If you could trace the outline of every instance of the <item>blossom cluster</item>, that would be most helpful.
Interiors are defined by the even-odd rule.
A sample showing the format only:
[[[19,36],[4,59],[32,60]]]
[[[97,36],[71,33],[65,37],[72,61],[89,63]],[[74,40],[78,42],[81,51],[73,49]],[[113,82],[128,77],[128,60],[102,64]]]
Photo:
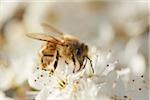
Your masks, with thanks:
[[[147,87],[148,89],[147,83],[143,75],[131,78],[130,74],[130,69],[128,68],[120,67],[119,60],[115,59],[113,55],[111,50],[103,50],[92,47],[90,54],[91,56],[92,62],[94,69],[94,73],[92,72],[91,67],[89,61],[86,65],[85,69],[77,73],[72,73],[72,68],[75,66],[72,64],[66,65],[63,61],[59,61],[59,65],[57,69],[54,72],[54,74],[49,73],[48,69],[43,70],[37,67],[34,71],[29,78],[29,82],[30,86],[38,90],[39,90],[39,92],[34,99],[39,100],[143,100],[148,100],[148,94]],[[129,76],[129,77],[128,81],[125,77],[126,77]]]

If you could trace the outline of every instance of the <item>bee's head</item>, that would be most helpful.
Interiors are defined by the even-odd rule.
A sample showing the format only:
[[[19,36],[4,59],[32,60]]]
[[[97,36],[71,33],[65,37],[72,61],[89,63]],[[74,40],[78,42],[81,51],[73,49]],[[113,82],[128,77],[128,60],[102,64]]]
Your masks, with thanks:
[[[75,50],[76,57],[77,56],[87,56],[88,50],[88,46],[82,43],[78,46],[77,47]]]
[[[79,43],[81,42],[74,40],[76,41],[74,41],[70,40],[72,41],[67,41],[66,44],[66,48],[68,49],[66,49],[68,53],[68,54],[72,53],[78,58],[83,58],[87,56],[88,52],[88,46],[83,43]]]

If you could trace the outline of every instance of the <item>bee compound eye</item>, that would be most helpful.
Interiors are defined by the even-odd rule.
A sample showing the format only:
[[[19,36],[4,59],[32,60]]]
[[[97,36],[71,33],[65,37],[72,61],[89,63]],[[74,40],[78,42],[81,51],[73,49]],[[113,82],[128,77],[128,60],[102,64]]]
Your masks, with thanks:
[[[76,50],[76,54],[79,55],[82,53],[82,49],[81,48],[77,48]]]

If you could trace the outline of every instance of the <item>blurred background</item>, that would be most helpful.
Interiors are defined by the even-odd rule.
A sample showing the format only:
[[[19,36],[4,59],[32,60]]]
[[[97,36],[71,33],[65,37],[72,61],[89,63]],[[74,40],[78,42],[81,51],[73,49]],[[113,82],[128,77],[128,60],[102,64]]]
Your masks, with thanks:
[[[65,1],[53,2],[48,1],[44,2],[22,2],[18,0],[14,1],[5,0],[1,0],[0,3],[0,98],[6,98],[1,100],[9,99],[13,98],[16,100],[24,100],[27,91],[34,90],[30,88],[27,81],[28,77],[37,63],[37,54],[40,49],[42,42],[41,41],[33,40],[25,36],[25,33],[38,32],[43,32],[42,28],[39,23],[46,22],[61,30],[62,32],[72,34],[78,37],[83,41],[88,44],[97,46],[98,48],[111,49],[117,59],[119,59],[120,64],[118,67],[122,68],[129,67],[131,72],[130,73],[131,76],[136,76],[143,75],[147,77],[149,69],[148,58],[150,55],[148,52],[148,47],[150,46],[148,43],[149,31],[148,16],[149,18],[148,9],[148,4],[146,1],[140,2],[132,2],[106,1],[108,2],[100,1],[94,1],[74,2]]]

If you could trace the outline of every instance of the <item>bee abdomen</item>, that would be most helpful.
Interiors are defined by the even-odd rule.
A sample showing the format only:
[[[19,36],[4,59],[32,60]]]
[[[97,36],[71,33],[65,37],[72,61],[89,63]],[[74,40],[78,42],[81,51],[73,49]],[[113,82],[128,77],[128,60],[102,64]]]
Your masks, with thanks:
[[[49,64],[53,61],[53,57],[46,56],[42,56],[44,57],[41,57],[41,63],[43,68],[45,68],[49,65],[51,65]]]
[[[46,45],[45,48],[44,46],[40,53],[41,58],[40,56],[42,68],[46,68],[47,66],[51,64],[51,62],[53,62],[56,51],[56,45],[52,44],[48,44],[50,45]]]

